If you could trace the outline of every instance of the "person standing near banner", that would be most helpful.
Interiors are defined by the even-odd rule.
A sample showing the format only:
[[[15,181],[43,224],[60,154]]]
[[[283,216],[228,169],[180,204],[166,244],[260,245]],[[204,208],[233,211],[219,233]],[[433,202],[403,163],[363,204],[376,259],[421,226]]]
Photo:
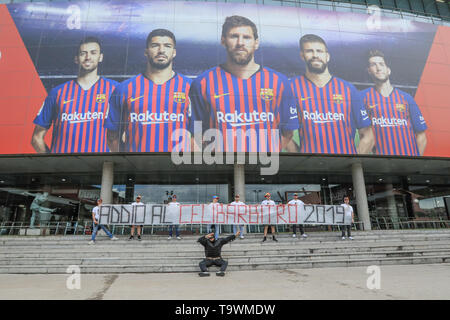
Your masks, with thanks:
[[[271,227],[271,229],[272,237],[273,241],[279,242],[278,241],[275,236],[275,227],[274,225],[265,225],[264,228],[264,237],[262,241],[263,242],[264,242],[268,239],[266,239],[268,231],[269,226]],[[275,202],[272,200],[271,199],[271,195],[270,193],[266,193],[264,197],[267,199],[265,200],[263,200],[261,204],[261,205],[272,206],[276,206]]]
[[[114,236],[113,236],[109,230],[103,225],[99,224],[100,212],[100,207],[102,204],[102,199],[98,199],[97,202],[97,206],[93,208],[92,215],[93,224],[93,228],[91,240],[88,244],[95,244],[95,241],[98,229],[101,228],[113,242],[119,239]]]
[[[173,228],[175,228],[176,239],[181,240],[179,229],[179,225],[175,224],[177,225],[169,225],[169,235],[168,240],[171,240],[172,238],[173,232]],[[171,197],[171,201],[168,204],[168,206],[173,207],[171,206],[178,207],[180,206],[180,203],[177,202],[177,197],[178,196],[174,195]]]
[[[207,231],[208,233],[212,232],[212,227],[214,227],[214,233],[216,241],[219,237],[220,233],[220,225],[218,224],[208,224],[207,227]],[[216,211],[219,204],[219,197],[215,195],[212,198],[212,203],[210,204],[213,208],[214,207],[216,208],[211,210],[213,210],[213,213],[215,209]]]
[[[298,194],[296,193],[293,195],[294,199],[288,202],[288,205],[294,205],[299,206],[299,205],[303,206],[304,204],[304,202],[298,199]],[[298,225],[301,235],[301,237],[306,238],[307,236],[304,231],[304,229],[302,224],[300,224]],[[297,225],[293,225],[293,233],[292,237],[295,238],[296,238],[296,229]]]
[[[132,203],[132,206],[143,205],[143,203],[141,203],[141,198],[142,198],[139,194],[136,198],[136,201]],[[131,227],[131,234],[129,238],[129,240],[133,240],[134,238],[134,234],[135,226],[134,223]],[[136,227],[137,227],[138,240],[141,241],[141,225],[137,225]]]
[[[240,235],[240,239],[244,239],[244,230],[245,226],[243,225],[238,225],[234,224],[233,227],[233,233],[237,234],[236,233],[239,226]],[[240,202],[240,197],[237,193],[235,196],[235,201],[231,202],[230,205],[235,205],[237,206],[244,205],[246,204],[241,201]],[[238,212],[239,208],[240,207],[236,207],[236,212]]]
[[[345,217],[345,219],[350,219],[351,216],[351,221],[353,224],[354,220],[354,212],[352,207],[349,203],[350,201],[348,196],[345,196],[343,200],[345,202],[340,206],[344,207]],[[351,240],[355,239],[351,236],[351,224],[347,225],[343,225],[341,226],[342,234],[342,240],[346,240],[345,234],[345,230],[347,230],[348,238]]]

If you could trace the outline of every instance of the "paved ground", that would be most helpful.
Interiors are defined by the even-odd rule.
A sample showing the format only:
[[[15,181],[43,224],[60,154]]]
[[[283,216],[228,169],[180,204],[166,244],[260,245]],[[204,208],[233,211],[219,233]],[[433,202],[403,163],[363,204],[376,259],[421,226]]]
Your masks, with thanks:
[[[368,274],[367,267],[302,269],[275,271],[237,271],[228,273],[224,278],[216,277],[213,272],[209,278],[199,278],[197,274],[159,274],[81,275],[81,289],[68,290],[66,286],[69,275],[0,275],[0,299],[158,299],[185,299],[189,300],[206,299],[218,299],[217,295],[211,296],[210,289],[214,286],[219,286],[221,294],[219,299],[273,299],[277,300],[292,299],[444,299],[450,299],[450,264],[427,265],[383,266],[380,269],[380,289],[371,290],[367,288],[367,279],[374,275]]]

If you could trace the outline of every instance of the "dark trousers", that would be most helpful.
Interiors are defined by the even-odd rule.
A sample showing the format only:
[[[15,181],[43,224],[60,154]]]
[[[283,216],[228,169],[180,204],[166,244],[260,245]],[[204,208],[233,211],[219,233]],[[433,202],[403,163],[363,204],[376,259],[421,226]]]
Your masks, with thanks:
[[[342,233],[342,237],[345,237],[345,232],[347,229],[348,237],[352,236],[351,235],[351,225],[344,225],[342,226],[341,227]]]
[[[205,259],[199,263],[200,268],[202,272],[207,272],[208,270],[207,268],[213,265],[216,265],[220,267],[220,271],[224,272],[226,270],[228,263],[228,262],[222,259],[215,259],[217,260],[209,259]]]
[[[303,225],[298,225],[300,232],[301,236],[302,235],[305,233],[304,230]],[[293,234],[296,234],[297,225],[293,225]]]

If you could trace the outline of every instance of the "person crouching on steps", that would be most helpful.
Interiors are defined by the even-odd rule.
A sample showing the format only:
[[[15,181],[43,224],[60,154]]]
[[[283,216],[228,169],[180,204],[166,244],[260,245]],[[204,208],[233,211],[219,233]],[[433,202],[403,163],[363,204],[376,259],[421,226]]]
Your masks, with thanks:
[[[210,233],[206,235],[199,238],[198,242],[205,247],[205,254],[206,258],[202,261],[199,264],[201,271],[198,275],[202,277],[209,276],[208,267],[215,265],[220,266],[220,271],[215,274],[218,276],[224,276],[226,268],[227,268],[228,262],[222,259],[221,254],[221,250],[222,246],[229,242],[234,240],[240,234],[240,230],[234,235],[232,235],[225,238],[221,238],[215,239],[214,233]]]

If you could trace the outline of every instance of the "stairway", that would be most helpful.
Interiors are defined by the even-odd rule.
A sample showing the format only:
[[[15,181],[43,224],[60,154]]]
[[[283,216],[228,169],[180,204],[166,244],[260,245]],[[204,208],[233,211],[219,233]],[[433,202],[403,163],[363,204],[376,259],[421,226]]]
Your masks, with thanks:
[[[292,238],[290,234],[278,234],[279,242],[272,242],[270,235],[265,243],[261,243],[262,238],[261,234],[248,234],[244,240],[237,239],[223,247],[221,256],[229,262],[228,271],[244,270],[271,270],[286,269],[383,265],[428,264],[450,262],[450,229],[433,230],[427,229],[419,230],[353,231],[354,240],[341,240],[339,232],[310,232],[308,239]],[[82,273],[150,273],[173,272],[199,272],[198,264],[204,257],[203,247],[196,242],[199,236],[184,236],[182,240],[168,240],[165,235],[144,236],[142,241],[127,241],[127,237],[119,236],[119,241],[111,241],[106,237],[98,236],[96,245],[89,245],[90,236],[51,236],[43,237],[21,236],[0,236],[0,274],[47,274],[66,273],[68,267],[75,265],[80,267]]]

